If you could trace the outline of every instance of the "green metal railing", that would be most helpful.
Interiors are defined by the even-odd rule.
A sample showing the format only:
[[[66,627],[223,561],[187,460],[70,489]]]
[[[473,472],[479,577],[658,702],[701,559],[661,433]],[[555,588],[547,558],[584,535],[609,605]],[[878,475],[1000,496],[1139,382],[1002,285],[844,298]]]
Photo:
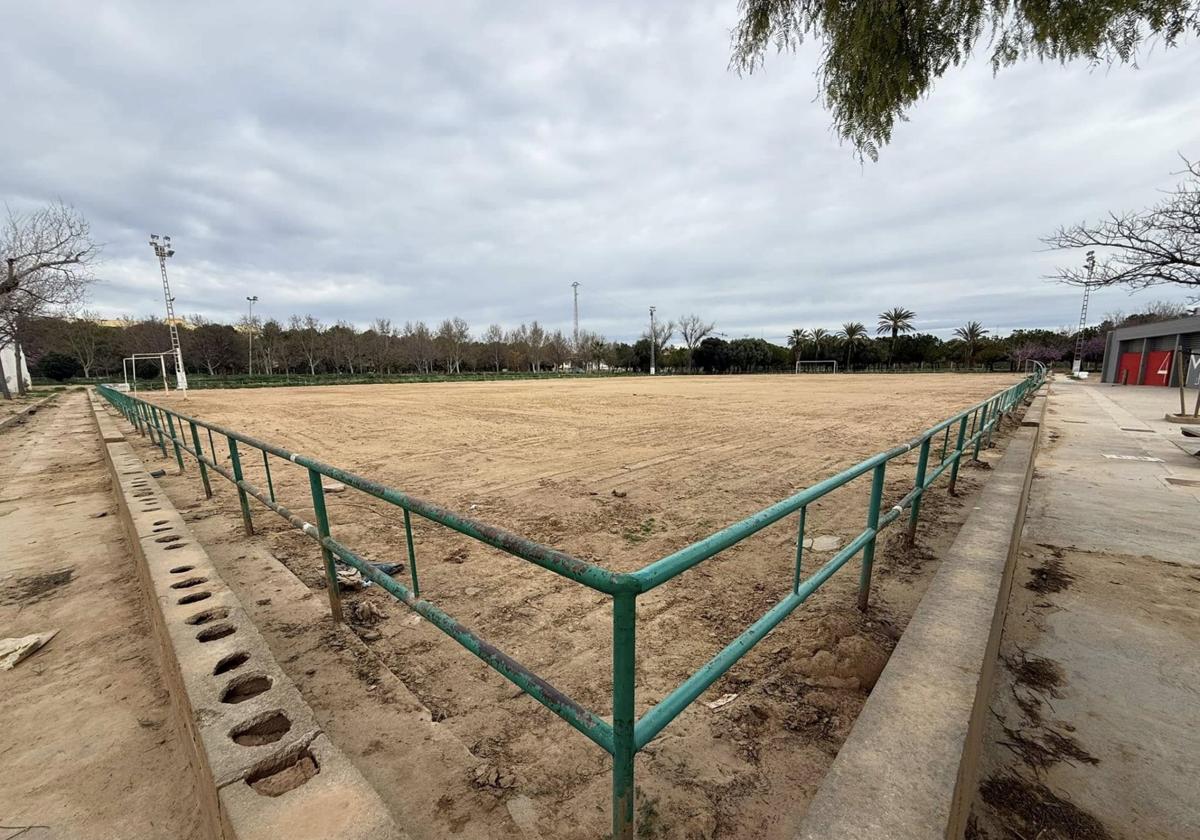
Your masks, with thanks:
[[[1045,368],[1040,366],[1021,381],[935,425],[909,441],[875,455],[676,552],[631,573],[614,572],[309,457],[101,385],[98,392],[184,472],[184,452],[196,459],[206,497],[213,495],[208,473],[215,472],[236,485],[245,532],[252,535],[251,496],[317,542],[321,550],[331,611],[335,621],[343,621],[335,561],[353,568],[422,616],[612,756],[612,821],[615,840],[631,840],[634,826],[634,761],[636,754],[753,647],[851,559],[861,553],[857,606],[867,608],[877,536],[907,511],[907,541],[914,539],[923,494],[948,470],[953,494],[964,453],[976,459],[1001,421],[1045,381]],[[413,514],[613,597],[613,680],[611,722],[578,703],[421,596],[412,533]],[[635,711],[636,598],[793,513],[798,515],[796,551],[790,593],[639,719]],[[402,508],[410,577],[408,584],[384,573],[332,535],[321,478],[329,478]],[[807,507],[829,493],[870,472],[872,479],[864,530],[806,578],[801,576]],[[277,501],[270,460],[272,456],[307,470],[315,525]],[[918,450],[914,488],[884,512],[882,498],[888,462]],[[261,451],[267,484],[265,492],[245,479],[239,444]],[[227,446],[229,469],[218,458],[214,434]],[[201,429],[205,431],[209,448],[204,449]]]

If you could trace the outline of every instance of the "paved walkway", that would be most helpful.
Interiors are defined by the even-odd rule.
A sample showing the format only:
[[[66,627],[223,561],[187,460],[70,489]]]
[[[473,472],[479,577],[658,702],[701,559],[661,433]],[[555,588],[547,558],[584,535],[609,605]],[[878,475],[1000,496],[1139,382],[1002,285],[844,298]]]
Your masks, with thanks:
[[[976,800],[977,829],[983,837],[1172,838],[1200,838],[1200,549],[1200,461],[1178,447],[1179,427],[1155,422],[1178,407],[1178,392],[1059,381],[1053,385],[1001,652],[1006,665],[992,703],[991,744],[985,747],[980,798]],[[1197,482],[1194,486],[1168,482],[1170,478]]]
[[[0,840],[66,840],[70,838],[203,838],[185,759],[177,740],[135,574],[120,525],[86,396],[80,392],[62,396],[57,405],[40,411],[24,425],[0,433],[0,637],[23,636],[58,628],[58,636],[11,671],[0,671]]]

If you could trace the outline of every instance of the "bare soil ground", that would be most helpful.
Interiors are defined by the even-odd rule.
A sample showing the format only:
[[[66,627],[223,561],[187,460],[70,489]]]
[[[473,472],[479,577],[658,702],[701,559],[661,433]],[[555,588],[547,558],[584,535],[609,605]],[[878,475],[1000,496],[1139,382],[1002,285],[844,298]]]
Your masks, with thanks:
[[[20,426],[0,434],[0,637],[23,636],[58,629],[58,635],[31,657],[0,676],[0,838],[204,838],[184,753],[178,742],[132,560],[121,530],[86,395],[68,393]]]
[[[537,381],[207,391],[151,397],[184,412],[272,441],[614,569],[636,569],[899,441],[1015,381],[1011,376],[916,375],[912,376],[783,376]],[[858,565],[845,568],[638,756],[639,832],[642,837],[790,837],[959,524],[984,473],[965,468],[957,499],[931,491],[916,548],[902,551],[897,528],[881,544],[871,611],[864,617],[853,607]],[[545,837],[596,837],[609,831],[609,761],[607,756],[424,621],[373,587],[346,599],[378,661],[392,671],[481,761],[479,777],[463,780],[501,799],[530,798],[536,830]],[[602,716],[610,711],[611,614],[606,597],[416,518],[415,539],[422,594]],[[639,599],[637,706],[644,713],[782,597],[790,587],[797,522],[791,517]],[[375,560],[405,560],[400,511],[350,491],[328,497],[335,536]],[[849,539],[863,528],[870,479],[861,479],[809,507],[807,535]],[[311,541],[260,507],[255,514],[262,542],[304,582],[322,588],[320,558]],[[271,473],[279,499],[306,517],[311,512],[305,471],[275,459]],[[239,540],[237,498],[225,481],[214,477],[215,499],[196,506],[220,511],[229,522],[229,541]],[[891,505],[911,487],[914,455],[889,468],[884,505]],[[174,493],[203,499],[193,465],[185,477],[165,480]],[[250,481],[266,487],[260,461],[243,456]],[[717,711],[704,704],[729,692],[739,697]],[[830,556],[808,553],[807,570]],[[292,651],[290,668],[303,666],[302,651]]]
[[[31,389],[26,395],[17,394],[14,390],[11,400],[0,399],[0,422],[19,413],[49,396],[54,392],[48,389]]]

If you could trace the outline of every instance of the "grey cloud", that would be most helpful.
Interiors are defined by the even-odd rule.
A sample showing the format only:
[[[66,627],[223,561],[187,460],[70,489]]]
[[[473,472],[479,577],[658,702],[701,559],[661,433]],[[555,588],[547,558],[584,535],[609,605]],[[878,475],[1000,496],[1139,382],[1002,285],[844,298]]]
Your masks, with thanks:
[[[896,303],[916,309],[920,327],[945,333],[969,318],[997,329],[1071,324],[1077,319],[1078,291],[1041,280],[1064,255],[1044,253],[1038,238],[1060,224],[1149,203],[1170,182],[1178,151],[1200,156],[1200,104],[1189,94],[1200,69],[1196,45],[1148,56],[1140,69],[1026,64],[993,76],[984,61],[950,73],[899,129],[879,163],[861,166],[830,133],[828,116],[814,101],[814,50],[773,57],[763,72],[742,78],[725,69],[736,4],[447,3],[419,9],[380,3],[324,11],[283,3],[174,6],[116,1],[103,4],[48,3],[0,9],[0,28],[10,35],[0,59],[0,104],[21,129],[0,134],[0,197],[19,208],[60,196],[81,208],[108,246],[93,304],[107,313],[151,314],[159,310],[156,268],[144,240],[150,230],[173,233],[179,250],[172,267],[180,311],[234,319],[254,293],[269,317],[311,312],[326,320],[465,318],[477,328],[535,318],[552,327],[569,327],[572,281],[580,281],[584,325],[621,340],[636,336],[652,303],[668,318],[695,310],[728,334],[782,339],[791,328],[863,320]],[[1104,292],[1092,311],[1136,307],[1122,292]],[[1140,297],[1183,298],[1182,293],[1150,292]]]

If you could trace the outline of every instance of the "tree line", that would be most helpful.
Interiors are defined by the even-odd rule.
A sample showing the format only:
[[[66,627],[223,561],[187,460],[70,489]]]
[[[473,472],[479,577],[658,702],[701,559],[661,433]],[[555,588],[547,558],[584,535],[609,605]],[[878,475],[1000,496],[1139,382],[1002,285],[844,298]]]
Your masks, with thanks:
[[[380,317],[363,330],[343,320],[327,325],[313,315],[222,324],[197,315],[187,318],[179,333],[188,375],[226,376],[247,374],[252,368],[256,376],[331,375],[353,377],[479,373],[577,371],[649,371],[652,351],[658,370],[667,373],[746,373],[791,371],[798,360],[837,360],[843,369],[1021,369],[1029,359],[1049,364],[1072,361],[1077,337],[1073,330],[1019,329],[1005,336],[993,335],[976,320],[966,323],[947,339],[916,330],[914,312],[898,306],[879,315],[873,335],[862,322],[847,322],[838,330],[796,328],[783,344],[752,337],[730,339],[714,334],[715,325],[693,315],[657,324],[632,343],[609,341],[596,333],[582,332],[577,341],[536,321],[507,329],[495,323],[475,332],[463,318],[450,318],[432,326],[420,320],[396,324]],[[25,348],[34,370],[50,379],[122,378],[122,360],[132,354],[161,352],[170,346],[168,325],[158,318],[128,319],[105,323],[84,312],[76,317],[44,316],[28,320],[23,329]],[[1189,311],[1181,304],[1156,303],[1133,315],[1114,313],[1084,331],[1083,362],[1095,364],[1103,357],[1105,335],[1111,327],[1180,317]],[[141,378],[158,378],[162,373],[155,360],[139,360],[138,373]]]

